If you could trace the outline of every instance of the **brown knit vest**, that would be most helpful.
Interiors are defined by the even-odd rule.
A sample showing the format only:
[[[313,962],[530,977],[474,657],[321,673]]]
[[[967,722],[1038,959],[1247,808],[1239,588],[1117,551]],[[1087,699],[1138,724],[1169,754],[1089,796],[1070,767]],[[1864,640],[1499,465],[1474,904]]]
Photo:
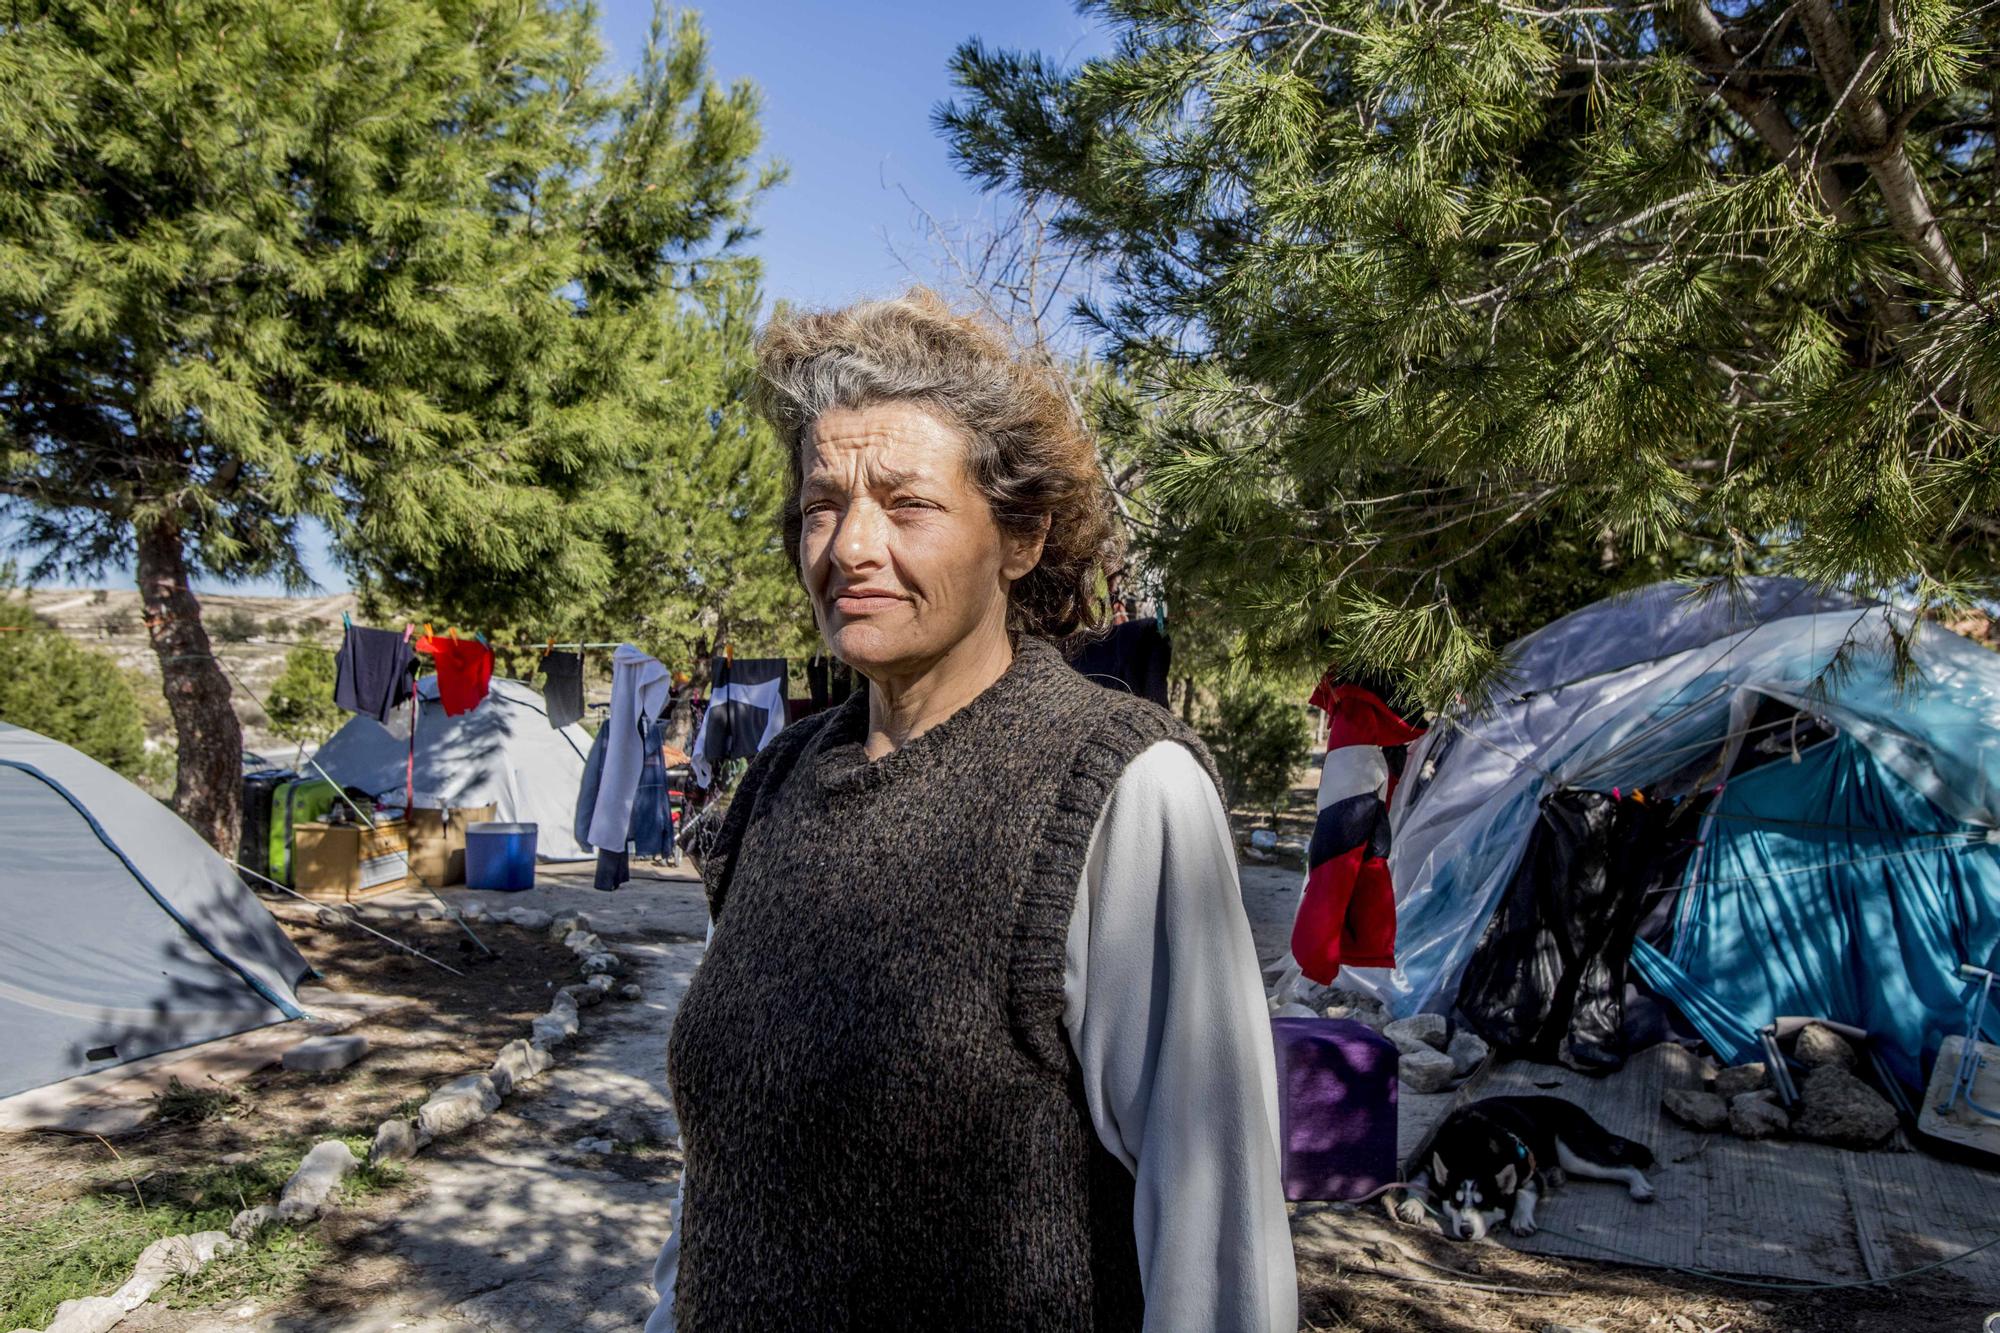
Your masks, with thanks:
[[[866,760],[867,694],[788,729],[753,764],[703,864],[715,934],[672,1028],[667,1064],[685,1149],[685,1201],[674,1315],[682,1333],[788,1329],[1119,1333],[1140,1328],[1144,1309],[1132,1229],[1133,1177],[1097,1140],[1062,1023],[1066,934],[1094,827],[1127,763],[1159,739],[1178,739],[1209,764],[1200,742],[1160,707],[1085,681],[1047,643],[1024,639],[1007,674],[958,713],[878,762]]]

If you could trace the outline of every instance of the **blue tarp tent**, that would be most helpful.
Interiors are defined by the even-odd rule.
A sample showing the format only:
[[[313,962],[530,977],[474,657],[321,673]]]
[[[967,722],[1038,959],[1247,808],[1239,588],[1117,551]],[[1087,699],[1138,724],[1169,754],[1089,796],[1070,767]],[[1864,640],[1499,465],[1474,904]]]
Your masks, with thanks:
[[[1727,1059],[1753,1058],[1755,1029],[1781,1015],[1826,1017],[1868,1030],[1898,1080],[1920,1086],[1941,1038],[1961,1026],[1959,963],[2000,966],[2000,656],[1932,624],[1912,638],[1910,618],[1893,608],[1815,593],[1792,581],[1757,579],[1705,597],[1665,583],[1566,616],[1509,649],[1512,674],[1485,707],[1448,716],[1414,750],[1392,807],[1400,966],[1343,973],[1342,983],[1377,993],[1397,1014],[1449,1009],[1483,931],[1511,884],[1544,802],[1559,793],[1656,789],[1701,802],[1698,844],[1680,875],[1670,932],[1632,946],[1631,963]],[[1898,651],[1907,647],[1917,674],[1899,687]],[[1790,722],[1751,724],[1776,710]]]

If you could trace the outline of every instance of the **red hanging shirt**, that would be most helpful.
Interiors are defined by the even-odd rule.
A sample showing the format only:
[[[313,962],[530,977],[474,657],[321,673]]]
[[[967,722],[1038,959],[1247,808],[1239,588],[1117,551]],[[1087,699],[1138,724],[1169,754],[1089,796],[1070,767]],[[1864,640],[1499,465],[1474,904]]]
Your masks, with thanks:
[[[480,640],[425,635],[413,644],[415,652],[432,656],[437,668],[439,697],[447,716],[457,716],[475,709],[487,695],[492,674],[493,656],[491,649]]]

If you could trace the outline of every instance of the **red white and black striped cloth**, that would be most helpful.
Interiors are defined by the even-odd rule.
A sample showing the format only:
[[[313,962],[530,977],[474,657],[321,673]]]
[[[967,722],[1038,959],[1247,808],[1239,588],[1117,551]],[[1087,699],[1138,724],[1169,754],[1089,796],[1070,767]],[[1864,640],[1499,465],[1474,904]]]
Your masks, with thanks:
[[[1338,683],[1331,672],[1314,691],[1310,702],[1329,716],[1330,730],[1317,801],[1318,813],[1308,852],[1308,874],[1292,932],[1291,951],[1303,975],[1323,985],[1331,982],[1342,967],[1393,967],[1395,942],[1395,902],[1386,859],[1390,848],[1387,802],[1394,786],[1388,751],[1405,747],[1424,733],[1391,710],[1375,692],[1355,683]]]

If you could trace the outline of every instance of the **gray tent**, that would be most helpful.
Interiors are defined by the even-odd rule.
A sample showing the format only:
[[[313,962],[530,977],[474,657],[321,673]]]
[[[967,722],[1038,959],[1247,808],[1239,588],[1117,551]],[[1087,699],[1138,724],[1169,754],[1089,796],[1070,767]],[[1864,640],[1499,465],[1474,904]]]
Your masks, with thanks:
[[[421,706],[413,748],[368,716],[351,717],[313,756],[325,776],[400,807],[406,798],[406,785],[412,785],[417,807],[444,808],[494,806],[498,821],[537,824],[537,857],[543,861],[587,858],[593,854],[571,832],[592,736],[579,725],[551,728],[543,695],[521,681],[495,677],[486,698],[474,709],[455,717],[447,716],[439,699],[437,677],[420,678],[414,686]]]
[[[0,723],[0,898],[8,928],[0,934],[0,1097],[132,1060],[301,1016],[293,987],[311,971],[285,933],[224,860],[168,809],[122,777],[72,748],[22,728]]]

